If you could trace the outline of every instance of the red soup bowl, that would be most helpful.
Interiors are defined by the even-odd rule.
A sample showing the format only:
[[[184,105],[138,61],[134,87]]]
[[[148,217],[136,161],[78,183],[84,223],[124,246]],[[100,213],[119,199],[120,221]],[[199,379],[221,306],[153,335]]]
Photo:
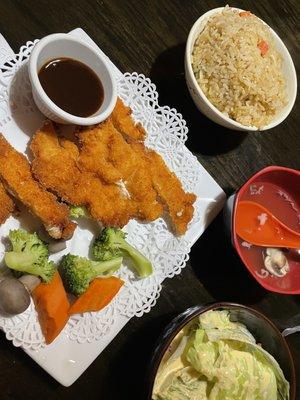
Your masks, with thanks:
[[[300,232],[300,171],[283,167],[271,166],[261,170],[252,177],[240,188],[235,197],[232,215],[232,241],[235,248],[243,263],[252,275],[265,289],[276,292],[286,294],[300,294],[300,251],[286,249],[282,249],[287,260],[288,264],[288,272],[282,276],[277,276],[269,272],[266,268],[264,263],[264,259],[266,255],[266,248],[253,245],[244,241],[236,233],[235,225],[236,219],[236,207],[239,201],[250,200],[259,203],[269,210],[280,220],[295,231]]]

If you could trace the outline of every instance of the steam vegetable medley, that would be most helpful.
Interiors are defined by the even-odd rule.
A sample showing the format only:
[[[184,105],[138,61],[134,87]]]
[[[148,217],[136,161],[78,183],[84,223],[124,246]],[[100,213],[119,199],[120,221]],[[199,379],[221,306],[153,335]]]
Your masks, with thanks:
[[[36,233],[30,233],[21,229],[10,231],[9,235],[10,245],[10,250],[5,253],[4,259],[7,267],[8,276],[0,281],[0,310],[8,314],[18,314],[26,310],[30,303],[30,294],[32,295],[38,315],[41,328],[47,344],[51,343],[63,329],[68,320],[70,315],[100,310],[110,302],[125,283],[120,279],[112,275],[121,267],[124,255],[131,260],[134,271],[139,278],[144,278],[152,274],[152,265],[148,259],[126,241],[126,234],[120,229],[107,227],[103,229],[99,236],[95,239],[91,247],[92,259],[70,254],[64,255],[58,265],[49,260],[49,247]],[[76,296],[75,300],[70,303],[67,293]],[[77,207],[76,216],[82,216],[84,212]]]
[[[230,313],[225,310],[207,311],[199,317],[199,323],[187,326],[178,334],[171,345],[170,351],[166,353],[160,365],[156,378],[152,396],[152,400],[276,400],[289,400],[289,384],[285,378],[281,369],[276,360],[257,343],[252,335],[243,324],[230,321]]]

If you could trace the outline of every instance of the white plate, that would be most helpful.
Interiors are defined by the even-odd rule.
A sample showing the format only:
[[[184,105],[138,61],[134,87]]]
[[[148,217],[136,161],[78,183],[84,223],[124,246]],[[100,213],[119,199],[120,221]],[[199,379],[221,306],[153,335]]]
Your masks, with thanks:
[[[183,246],[182,252],[177,254],[177,239],[167,242],[171,249],[164,247],[161,252],[166,257],[165,264],[174,262],[174,270],[163,270],[161,276],[156,270],[153,279],[145,282],[142,288],[146,293],[150,284],[149,299],[138,299],[138,303],[144,301],[143,307],[138,307],[130,297],[140,296],[140,292],[135,288],[135,282],[121,293],[119,297],[124,300],[122,304],[108,306],[105,311],[111,323],[106,322],[105,328],[110,328],[105,332],[101,332],[101,325],[95,333],[86,332],[93,323],[93,315],[86,315],[87,322],[76,328],[76,340],[74,340],[71,327],[63,331],[51,345],[42,348],[39,341],[41,334],[37,323],[33,323],[32,319],[36,318],[34,312],[30,309],[19,317],[6,320],[0,317],[0,325],[5,332],[8,339],[13,341],[14,345],[19,346],[45,370],[64,386],[70,386],[86,369],[120,331],[133,315],[140,316],[155,304],[160,292],[163,279],[179,273],[186,263],[190,248],[201,235],[208,225],[221,209],[225,200],[225,195],[220,187],[184,146],[187,129],[181,115],[168,107],[159,107],[157,103],[157,93],[153,84],[143,76],[135,74],[127,75],[127,80],[134,79],[139,84],[147,86],[148,93],[147,102],[160,112],[148,116],[158,118],[151,124],[158,129],[152,136],[168,137],[168,141],[175,142],[174,147],[178,150],[176,162],[173,166],[180,175],[180,169],[192,168],[195,176],[191,178],[198,182],[193,189],[198,197],[195,217],[186,234],[178,243]],[[28,134],[32,133],[40,125],[42,116],[33,110],[30,118],[20,121],[13,112],[14,104],[9,105],[11,114],[6,116],[5,105],[0,102],[0,124],[4,133],[8,139],[12,138],[13,145],[20,151],[24,151],[29,139]],[[87,251],[86,241],[91,240],[91,233],[83,227],[77,229],[73,240],[68,243],[68,251],[78,252],[84,255]],[[22,63],[22,57],[16,56],[0,34],[0,64],[11,58],[17,58],[16,69],[18,62]],[[95,47],[97,51],[102,52],[99,48],[83,30],[79,28],[74,30],[69,34],[80,38]],[[10,218],[0,230],[0,235],[6,235],[11,227],[16,226],[16,220]],[[168,234],[163,222],[155,225],[161,240]],[[134,105],[142,100],[129,95],[132,108],[139,119],[138,108]],[[138,225],[134,220],[126,227],[130,238],[130,231],[134,235]],[[119,83],[119,90],[126,98],[127,85]],[[166,161],[172,168],[172,147],[169,160],[165,149]],[[117,76],[122,76],[121,72],[109,61],[112,68]],[[21,51],[23,55],[30,51],[28,43]],[[16,81],[15,84],[16,94],[23,83]],[[27,102],[25,109],[30,109],[30,102],[26,97],[21,100]],[[126,301],[132,302],[131,308],[123,306]],[[165,131],[159,131],[161,125],[164,118]],[[0,90],[5,91],[5,86],[0,83]],[[124,271],[125,279],[129,277],[129,273]],[[174,259],[178,254],[182,257],[178,260]],[[189,189],[188,183],[183,182],[184,186]],[[160,140],[159,145],[163,146],[164,140]],[[127,298],[121,295],[128,291]],[[155,140],[150,145],[155,148]],[[190,168],[186,164],[186,160],[190,163]],[[11,75],[13,70],[14,66],[10,68]],[[144,114],[144,120],[147,126],[147,121]],[[9,135],[17,135],[15,139]],[[80,249],[83,242],[85,247]],[[120,308],[124,311],[117,313]],[[24,336],[24,329],[28,331]],[[5,80],[5,74],[1,78]]]

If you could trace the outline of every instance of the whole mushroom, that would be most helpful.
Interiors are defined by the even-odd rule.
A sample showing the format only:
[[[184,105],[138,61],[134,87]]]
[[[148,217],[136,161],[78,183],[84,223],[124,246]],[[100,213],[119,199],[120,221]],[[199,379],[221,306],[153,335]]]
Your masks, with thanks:
[[[25,275],[18,279],[14,278],[6,278],[0,282],[0,307],[1,311],[7,314],[14,315],[19,314],[23,312],[29,307],[30,303],[30,292],[40,283],[40,279],[36,277],[29,275]]]
[[[276,276],[278,277],[282,277],[285,275],[289,272],[289,266],[288,261],[283,252],[277,248],[267,248],[266,251],[266,256],[264,259],[264,263],[265,267],[271,274]]]

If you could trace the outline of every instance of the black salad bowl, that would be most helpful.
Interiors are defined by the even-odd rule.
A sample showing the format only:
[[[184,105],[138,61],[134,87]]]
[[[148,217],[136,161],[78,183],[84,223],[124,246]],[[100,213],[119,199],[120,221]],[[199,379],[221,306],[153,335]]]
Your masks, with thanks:
[[[163,357],[176,335],[188,324],[205,312],[211,310],[226,310],[230,311],[231,319],[238,322],[243,323],[256,339],[257,342],[277,360],[286,378],[290,384],[290,400],[296,400],[296,377],[294,364],[287,342],[277,327],[263,314],[255,309],[251,308],[247,306],[228,302],[220,302],[216,303],[199,305],[189,308],[171,321],[164,330],[157,343],[150,362],[148,374],[146,399],[151,400],[154,383],[158,368]]]

